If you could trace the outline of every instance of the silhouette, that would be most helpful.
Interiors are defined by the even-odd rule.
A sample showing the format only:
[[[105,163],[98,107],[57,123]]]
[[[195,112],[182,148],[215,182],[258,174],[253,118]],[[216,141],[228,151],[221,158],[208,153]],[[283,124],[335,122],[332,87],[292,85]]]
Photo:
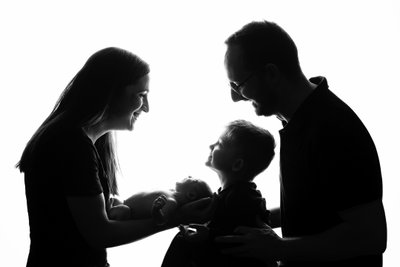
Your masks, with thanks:
[[[219,251],[221,247],[217,246],[214,242],[214,238],[222,235],[233,234],[236,227],[242,225],[253,227],[269,223],[269,212],[266,208],[265,201],[253,180],[260,173],[268,167],[274,156],[275,141],[272,135],[267,131],[243,120],[238,120],[230,123],[220,137],[218,141],[210,146],[211,152],[206,164],[218,174],[221,185],[216,196],[214,212],[210,220],[205,224],[192,224],[180,227],[181,231],[172,241],[163,261],[162,267],[173,266],[220,266],[277,266],[272,262],[264,263],[258,260],[248,258],[238,259],[231,256],[222,255]]]
[[[227,48],[225,59],[225,64],[230,84],[232,101],[250,101],[258,116],[274,116],[281,120],[284,127],[280,132],[280,168],[281,200],[279,208],[271,210],[271,226],[282,228],[282,238],[275,234],[271,227],[255,228],[241,227],[237,229],[237,235],[233,235],[217,238],[219,244],[241,243],[238,247],[223,250],[224,253],[239,257],[249,257],[266,260],[280,260],[283,266],[382,266],[382,255],[386,247],[386,223],[382,199],[382,181],[379,160],[373,141],[364,125],[350,107],[329,90],[326,78],[322,77],[306,78],[300,67],[296,45],[288,34],[279,26],[271,21],[250,22],[226,40]]]
[[[92,55],[63,91],[53,110],[34,134],[28,143],[17,166],[24,173],[31,242],[27,263],[28,267],[39,266],[43,267],[52,266],[108,266],[106,248],[120,245],[135,241],[179,224],[175,222],[161,226],[151,219],[118,221],[108,219],[107,212],[110,207],[110,196],[119,194],[115,176],[117,169],[117,162],[113,136],[114,130],[132,130],[136,121],[142,112],[149,112],[148,97],[149,65],[137,56],[123,49],[111,47],[100,50]],[[197,209],[193,203],[190,210],[186,210],[182,207],[183,215],[178,218],[204,217],[208,209]],[[200,204],[204,206],[204,200]]]
[[[162,225],[173,219],[179,207],[186,204],[203,198],[212,197],[213,193],[210,187],[203,181],[199,179],[195,179],[190,176],[176,183],[176,184],[174,189],[168,190],[136,193],[122,202],[117,199],[114,199],[113,204],[109,211],[109,218],[119,220],[136,219],[153,218],[158,224]]]

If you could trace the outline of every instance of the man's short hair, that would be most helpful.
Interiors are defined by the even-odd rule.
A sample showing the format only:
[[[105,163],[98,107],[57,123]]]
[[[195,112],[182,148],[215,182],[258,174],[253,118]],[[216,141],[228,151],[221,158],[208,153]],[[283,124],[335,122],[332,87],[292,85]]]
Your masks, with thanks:
[[[244,54],[244,67],[248,70],[254,70],[268,63],[275,64],[281,72],[285,73],[289,77],[298,76],[301,72],[298,56],[297,48],[294,42],[288,34],[288,33],[275,23],[267,21],[254,21],[247,24],[238,31],[231,35],[225,42],[228,46],[238,45]]]

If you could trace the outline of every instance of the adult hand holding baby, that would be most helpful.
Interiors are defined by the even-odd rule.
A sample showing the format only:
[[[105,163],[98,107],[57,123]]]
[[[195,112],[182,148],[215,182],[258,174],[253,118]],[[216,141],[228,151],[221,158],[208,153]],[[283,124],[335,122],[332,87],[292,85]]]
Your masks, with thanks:
[[[187,203],[182,206],[178,209],[177,215],[173,223],[177,226],[180,224],[203,223],[209,221],[215,209],[216,205],[216,196],[215,192],[212,197],[201,198],[201,199]]]

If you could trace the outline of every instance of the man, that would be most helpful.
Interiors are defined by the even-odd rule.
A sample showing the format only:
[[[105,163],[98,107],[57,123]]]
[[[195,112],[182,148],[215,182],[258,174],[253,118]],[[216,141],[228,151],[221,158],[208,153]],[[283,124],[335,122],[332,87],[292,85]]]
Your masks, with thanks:
[[[301,70],[295,44],[288,34],[275,23],[264,21],[249,23],[226,40],[227,50],[225,57],[225,63],[231,87],[231,96],[233,101],[251,101],[258,116],[275,116],[282,121],[284,127],[280,132],[281,141],[280,164],[281,203],[279,208],[272,211],[272,226],[282,228],[281,238],[268,226],[259,229],[244,227],[237,228],[238,235],[217,238],[216,242],[227,243],[239,243],[241,245],[222,251],[232,255],[258,258],[264,260],[279,260],[283,266],[382,266],[382,255],[386,248],[386,222],[382,200],[382,181],[378,156],[373,142],[367,130],[354,112],[328,89],[327,80],[323,77],[307,79]]]

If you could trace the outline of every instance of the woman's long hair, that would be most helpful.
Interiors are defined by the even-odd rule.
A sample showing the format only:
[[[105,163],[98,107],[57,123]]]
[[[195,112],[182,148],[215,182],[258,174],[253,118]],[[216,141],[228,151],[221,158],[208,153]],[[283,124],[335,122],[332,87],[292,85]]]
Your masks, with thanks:
[[[20,161],[16,166],[22,172],[29,171],[34,157],[36,145],[43,134],[52,125],[57,122],[69,127],[90,127],[102,121],[108,114],[113,96],[119,93],[126,86],[134,83],[149,73],[149,65],[137,56],[125,50],[113,47],[108,47],[97,52],[90,57],[82,68],[69,83],[58,100],[53,110],[30,139],[22,154]],[[118,190],[116,180],[116,172],[118,168],[118,163],[116,158],[114,138],[112,132],[109,132],[100,137],[95,144],[108,178],[111,194],[118,194]]]

